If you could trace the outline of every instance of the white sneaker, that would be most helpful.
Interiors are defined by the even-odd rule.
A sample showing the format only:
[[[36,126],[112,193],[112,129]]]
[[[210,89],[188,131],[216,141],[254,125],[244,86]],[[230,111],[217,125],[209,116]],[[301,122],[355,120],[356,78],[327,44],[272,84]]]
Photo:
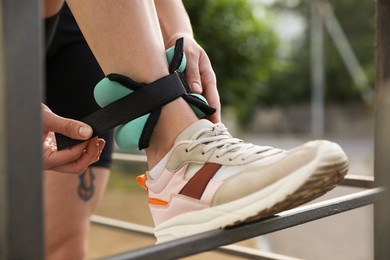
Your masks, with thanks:
[[[287,151],[266,146],[261,146],[245,143],[238,139],[232,138],[223,124],[214,124],[206,120],[200,120],[189,127],[178,136],[172,149],[151,171],[137,178],[139,184],[148,190],[150,210],[156,227],[155,232],[158,242],[162,242],[211,230],[234,225],[247,221],[266,217],[285,210],[290,209],[319,197],[336,186],[343,178],[348,170],[348,161],[345,154],[338,144],[327,141],[312,141],[294,149]]]

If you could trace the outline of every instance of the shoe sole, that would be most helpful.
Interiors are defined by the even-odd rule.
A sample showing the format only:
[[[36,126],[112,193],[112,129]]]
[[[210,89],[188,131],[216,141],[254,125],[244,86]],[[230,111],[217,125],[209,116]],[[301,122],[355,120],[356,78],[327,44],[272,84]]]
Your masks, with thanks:
[[[321,196],[335,187],[343,179],[347,172],[349,166],[347,158],[340,146],[334,143],[324,141],[319,150],[316,157],[308,164],[269,186],[255,193],[234,201],[220,205],[201,210],[183,214],[169,220],[161,224],[155,228],[155,235],[158,243],[196,234],[216,229],[228,227],[268,217],[286,210],[291,209],[308,202]]]

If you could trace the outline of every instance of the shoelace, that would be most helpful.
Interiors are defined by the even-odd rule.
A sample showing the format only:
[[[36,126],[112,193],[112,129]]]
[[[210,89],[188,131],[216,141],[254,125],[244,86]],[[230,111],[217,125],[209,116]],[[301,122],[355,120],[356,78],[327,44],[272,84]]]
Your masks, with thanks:
[[[190,151],[199,145],[204,145],[201,153],[206,153],[214,149],[218,149],[216,156],[218,158],[228,154],[229,157],[230,162],[240,156],[242,161],[244,161],[250,158],[267,152],[267,156],[273,155],[282,152],[283,150],[274,148],[270,146],[260,146],[249,143],[244,143],[241,139],[233,138],[222,123],[218,123],[212,127],[200,130],[193,135],[190,142],[187,147],[187,151]]]

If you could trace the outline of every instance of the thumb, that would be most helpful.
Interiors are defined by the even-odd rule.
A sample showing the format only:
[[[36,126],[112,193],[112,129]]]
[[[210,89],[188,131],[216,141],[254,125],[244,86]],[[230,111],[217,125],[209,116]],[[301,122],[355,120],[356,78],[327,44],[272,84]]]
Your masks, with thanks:
[[[45,131],[50,131],[60,133],[64,135],[74,139],[85,140],[89,139],[92,135],[93,131],[90,126],[82,122],[75,120],[62,117],[55,114],[48,108],[46,106],[42,106],[42,114],[43,124]]]

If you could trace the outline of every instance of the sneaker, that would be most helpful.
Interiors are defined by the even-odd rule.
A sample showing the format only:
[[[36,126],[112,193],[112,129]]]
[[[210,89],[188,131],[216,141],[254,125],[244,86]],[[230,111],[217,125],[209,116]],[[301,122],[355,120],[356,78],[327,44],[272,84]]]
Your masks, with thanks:
[[[290,209],[314,199],[322,195],[336,186],[343,178],[348,170],[348,161],[345,154],[338,144],[327,141],[312,141],[294,149],[287,151],[267,146],[259,146],[243,142],[231,136],[223,124],[214,124],[206,120],[200,120],[189,127],[178,136],[171,150],[155,167],[145,174],[137,178],[138,182],[148,191],[150,209],[155,225],[155,235],[158,243],[215,229],[222,228],[270,216],[285,210]]]

